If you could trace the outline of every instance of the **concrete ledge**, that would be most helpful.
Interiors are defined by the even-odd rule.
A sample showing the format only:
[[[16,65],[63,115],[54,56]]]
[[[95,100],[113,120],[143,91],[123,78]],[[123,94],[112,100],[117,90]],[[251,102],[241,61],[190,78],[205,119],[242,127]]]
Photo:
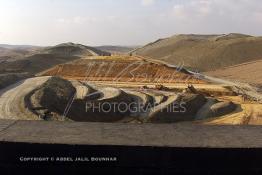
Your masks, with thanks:
[[[13,125],[16,121],[17,120],[0,120],[0,133],[5,130],[9,127]]]
[[[140,125],[134,124],[110,123],[89,123],[67,122],[56,122],[34,121],[16,121],[0,120],[0,142],[36,143],[45,144],[87,145],[104,145],[127,146],[171,147],[190,148],[262,148],[262,126],[208,126],[184,123],[176,124],[144,124]]]

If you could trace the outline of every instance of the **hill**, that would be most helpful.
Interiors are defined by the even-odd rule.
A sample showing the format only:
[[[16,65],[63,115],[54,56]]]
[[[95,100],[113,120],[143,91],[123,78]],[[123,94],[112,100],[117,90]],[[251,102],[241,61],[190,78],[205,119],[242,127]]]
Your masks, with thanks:
[[[172,64],[184,64],[184,66],[193,70],[204,71],[210,71],[246,62],[257,60],[262,58],[262,37],[257,37],[246,35],[241,34],[205,35],[195,35],[176,35],[169,38],[160,39],[145,46],[137,49],[131,52],[132,55],[138,55],[145,56],[160,60]]]
[[[4,60],[10,59],[14,59],[21,58],[29,54],[35,50],[32,50],[28,48],[12,48],[0,47],[0,62]]]
[[[262,58],[261,60],[250,62],[245,63],[233,66],[228,67],[214,71],[206,72],[206,74],[212,76],[216,77],[221,78],[232,80],[239,80],[239,81],[248,83],[254,85],[262,87],[262,68],[261,70],[262,64]]]
[[[50,68],[56,65],[72,61],[84,56],[101,55],[110,55],[109,53],[90,47],[82,45],[71,43],[67,43],[63,44],[60,44],[56,46],[52,47],[43,48],[37,51],[27,55],[18,59],[12,59],[2,60],[1,64],[0,65],[0,74],[13,73],[24,73],[35,74]]]
[[[111,54],[105,51],[102,51],[96,48],[83,45],[79,44],[69,43],[64,43],[56,46],[52,47],[45,48],[43,52],[46,53],[50,54],[54,54],[62,56],[84,56],[101,55],[108,56]]]

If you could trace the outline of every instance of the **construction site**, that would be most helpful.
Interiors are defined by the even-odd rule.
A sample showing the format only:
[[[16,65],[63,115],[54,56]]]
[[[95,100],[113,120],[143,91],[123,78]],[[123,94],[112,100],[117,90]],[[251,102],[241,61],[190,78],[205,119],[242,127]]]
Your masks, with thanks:
[[[188,122],[197,124],[236,125],[258,125],[262,124],[262,106],[259,100],[260,96],[250,87],[246,87],[221,80],[213,79],[204,75],[191,72],[181,66],[175,66],[163,63],[159,61],[139,56],[127,56],[123,55],[101,56],[96,55],[92,56],[85,56],[75,60],[65,63],[56,65],[46,70],[38,72],[35,76],[18,82],[1,90],[1,103],[0,118],[5,119],[29,120],[66,121],[93,122],[136,123],[136,124],[151,123],[165,123]]]

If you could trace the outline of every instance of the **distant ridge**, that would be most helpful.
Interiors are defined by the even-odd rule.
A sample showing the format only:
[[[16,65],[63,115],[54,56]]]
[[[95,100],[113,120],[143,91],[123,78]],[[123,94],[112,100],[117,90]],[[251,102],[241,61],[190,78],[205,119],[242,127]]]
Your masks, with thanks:
[[[261,59],[262,57],[262,37],[255,37],[253,36],[235,33],[229,33],[231,34],[213,35],[198,35],[192,34],[186,35],[182,34],[173,36],[168,38],[160,39],[154,42],[148,44],[143,47],[133,50],[130,54],[134,55],[138,55],[145,56],[164,61],[170,64],[182,64],[186,67],[193,70],[204,71],[210,71],[219,69],[225,67],[243,63],[246,62]]]
[[[110,56],[110,53],[105,51],[100,50],[94,47],[86,46],[81,44],[77,44],[69,42],[70,43],[63,43],[52,47],[48,47],[43,51],[50,54],[54,54],[70,56],[81,56],[85,55],[86,56],[99,55]]]
[[[59,64],[60,64],[72,61],[87,56],[106,55],[110,55],[110,53],[103,51],[101,51],[95,48],[79,44],[69,43],[63,43],[58,45],[51,47],[42,48],[34,52],[28,53],[19,57],[19,58],[15,57],[5,58],[7,59],[2,59],[0,66],[0,74],[7,73],[28,73],[33,75],[50,68]]]
[[[103,45],[105,46],[100,46],[94,47],[100,50],[112,53],[127,53],[133,50],[139,46],[117,46],[107,45]]]
[[[38,48],[42,48],[42,46],[27,45],[16,45],[4,44],[0,44],[1,49],[2,48],[13,49],[30,49],[34,48],[34,49]]]

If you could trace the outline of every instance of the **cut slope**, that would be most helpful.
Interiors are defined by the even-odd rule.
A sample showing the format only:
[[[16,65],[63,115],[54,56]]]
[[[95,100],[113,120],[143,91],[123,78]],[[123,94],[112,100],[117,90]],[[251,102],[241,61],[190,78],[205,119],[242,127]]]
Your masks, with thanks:
[[[213,70],[242,63],[249,61],[260,59],[262,56],[262,37],[255,37],[247,35],[237,34],[230,34],[226,35],[177,35],[169,38],[163,39],[158,40],[143,47],[135,50],[130,53],[135,54],[161,60],[173,64],[183,64],[187,67],[192,69],[196,69],[200,71],[206,71]]]
[[[133,57],[122,59],[116,58],[115,60],[113,56],[111,57],[106,57],[106,59],[99,57],[91,59],[81,59],[68,64],[59,65],[45,72],[43,75],[54,76],[60,76],[71,79],[83,80],[94,81],[104,81],[123,82],[156,83],[204,83],[203,81],[195,77],[189,73],[186,73],[175,68],[169,67],[163,64],[159,64],[150,62]]]

